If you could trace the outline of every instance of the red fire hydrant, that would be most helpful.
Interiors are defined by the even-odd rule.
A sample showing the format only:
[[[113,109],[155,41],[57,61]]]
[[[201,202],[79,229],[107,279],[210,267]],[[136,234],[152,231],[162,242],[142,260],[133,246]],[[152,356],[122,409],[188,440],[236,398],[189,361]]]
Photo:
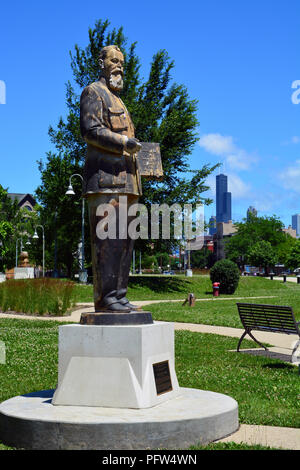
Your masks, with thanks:
[[[213,296],[217,297],[218,295],[219,297],[219,290],[220,282],[214,282],[213,285]]]

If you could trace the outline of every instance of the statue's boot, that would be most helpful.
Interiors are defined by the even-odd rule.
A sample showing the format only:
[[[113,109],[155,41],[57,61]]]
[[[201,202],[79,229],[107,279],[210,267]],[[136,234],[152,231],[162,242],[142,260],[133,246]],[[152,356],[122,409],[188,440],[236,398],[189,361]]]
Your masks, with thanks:
[[[125,297],[123,297],[123,298],[119,300],[119,302],[120,304],[125,306],[131,309],[132,310],[138,310],[141,308],[137,306],[130,303],[128,299]]]
[[[132,309],[126,304],[124,304],[120,302],[115,298],[115,300],[113,297],[109,299],[109,303],[105,305],[105,302],[102,302],[102,306],[98,307],[100,309],[97,311],[114,312],[125,313],[129,313]]]

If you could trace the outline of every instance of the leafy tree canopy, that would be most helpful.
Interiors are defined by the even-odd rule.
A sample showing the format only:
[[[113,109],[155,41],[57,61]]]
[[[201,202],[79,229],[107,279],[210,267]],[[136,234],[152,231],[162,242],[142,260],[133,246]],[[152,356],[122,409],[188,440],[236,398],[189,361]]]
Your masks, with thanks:
[[[278,259],[275,250],[272,246],[270,242],[262,240],[254,244],[250,250],[248,255],[249,261],[253,266],[264,267],[266,272],[269,266],[274,266]]]
[[[87,46],[83,48],[76,44],[70,53],[73,82],[69,81],[66,85],[66,100],[68,113],[65,119],[61,117],[56,127],[49,127],[49,136],[57,150],[56,154],[48,153],[46,162],[39,161],[42,182],[35,193],[43,206],[43,216],[48,225],[49,246],[53,253],[54,233],[60,244],[58,249],[60,262],[71,271],[75,249],[80,237],[80,191],[77,191],[72,203],[67,202],[65,192],[69,176],[74,173],[82,173],[82,166],[85,157],[86,145],[80,134],[80,94],[85,86],[99,79],[98,54],[102,47],[112,44],[118,45],[124,55],[124,88],[121,96],[132,116],[136,131],[136,137],[141,141],[150,141],[160,143],[164,174],[163,182],[143,181],[143,195],[139,202],[147,204],[154,203],[161,204],[208,203],[212,201],[201,196],[208,188],[205,183],[206,177],[217,167],[207,164],[195,171],[190,170],[188,159],[198,138],[197,104],[196,100],[189,97],[186,87],[173,82],[172,75],[174,64],[164,49],[156,52],[153,57],[148,78],[144,80],[140,75],[140,60],[136,53],[136,42],[129,44],[121,27],[111,29],[109,21],[98,20],[88,32],[89,41]],[[171,242],[154,241],[156,246],[161,251],[169,251]],[[147,250],[150,244],[138,239],[137,249]],[[55,230],[53,212],[57,213]],[[191,178],[186,177],[190,172]]]
[[[287,267],[293,270],[300,267],[300,240],[296,240],[289,252],[288,252],[285,260],[286,264]]]
[[[210,268],[214,263],[214,255],[205,245],[201,250],[191,251],[191,264],[193,268],[198,268],[202,269],[206,267]]]
[[[250,254],[255,245],[260,242],[268,242],[273,249],[274,249],[277,256],[288,246],[294,242],[291,236],[283,232],[283,224],[276,216],[268,217],[258,217],[251,214],[248,219],[244,219],[244,222],[236,223],[237,231],[226,243],[225,248],[226,257],[231,260],[242,264],[251,263],[250,258]]]

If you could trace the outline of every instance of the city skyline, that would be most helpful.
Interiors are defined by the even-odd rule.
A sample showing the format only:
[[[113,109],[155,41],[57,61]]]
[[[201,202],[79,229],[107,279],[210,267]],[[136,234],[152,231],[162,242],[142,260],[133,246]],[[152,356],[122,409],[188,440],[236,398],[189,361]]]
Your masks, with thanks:
[[[239,222],[243,220],[233,220],[232,215],[232,205],[231,194],[228,190],[228,186],[230,179],[228,176],[223,173],[219,173],[215,178],[216,183],[215,186],[215,202],[216,212],[208,218],[205,215],[205,219],[209,220],[208,225],[207,231],[210,235],[214,235],[217,230],[217,223],[222,222],[228,223],[230,221],[235,222]],[[296,230],[297,236],[300,236],[300,214],[294,214],[296,215],[291,215],[291,219],[285,223],[283,222],[286,229],[290,227]],[[249,220],[249,215],[251,214],[256,217],[259,216],[257,209],[251,204],[242,218],[243,219]]]
[[[292,224],[291,224],[293,229],[297,231],[296,232],[297,237],[300,236],[300,214],[296,214],[292,216]]]

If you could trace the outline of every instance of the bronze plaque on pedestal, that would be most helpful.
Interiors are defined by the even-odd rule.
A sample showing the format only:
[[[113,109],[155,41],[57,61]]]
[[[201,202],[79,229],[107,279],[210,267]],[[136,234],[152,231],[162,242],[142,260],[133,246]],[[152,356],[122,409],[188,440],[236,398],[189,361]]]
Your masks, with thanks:
[[[154,364],[153,363],[153,368],[157,394],[158,395],[168,392],[172,391],[172,386],[169,367],[169,361],[166,361]]]

